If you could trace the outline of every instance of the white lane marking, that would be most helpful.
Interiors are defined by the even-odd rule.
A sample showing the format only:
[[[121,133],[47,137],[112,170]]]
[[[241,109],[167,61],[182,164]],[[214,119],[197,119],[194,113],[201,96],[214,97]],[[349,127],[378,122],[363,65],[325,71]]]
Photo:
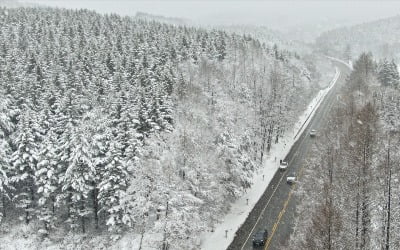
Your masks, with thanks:
[[[266,204],[259,215],[257,220],[245,241],[241,248],[241,250],[243,250],[253,232],[265,211],[269,203],[274,195],[274,194],[278,188],[282,180],[285,175],[286,174],[283,174],[280,179],[278,183]]]
[[[292,188],[289,192],[289,194],[288,198],[285,202],[283,208],[280,212],[278,216],[278,220],[274,223],[274,228],[273,226],[272,232],[265,246],[264,250],[268,250],[270,244],[275,233],[278,228],[279,224],[280,226],[281,219],[285,213],[289,202],[290,200],[297,183],[294,183],[293,187]],[[298,175],[296,179],[299,180],[301,176],[304,169],[306,163],[304,163],[300,168],[299,174]],[[328,112],[333,107],[334,103],[334,101],[333,101],[325,107],[327,109],[324,111]],[[308,155],[311,148],[311,145],[306,151],[305,155]],[[302,142],[301,144],[303,144],[304,140],[304,138]],[[300,153],[299,152],[298,150],[296,154]]]
[[[269,204],[276,191],[280,184],[284,176],[286,176],[287,172],[285,172],[281,177],[278,183],[270,197],[267,202],[262,211],[258,217],[255,224],[252,229],[241,248],[241,250],[243,250],[248,241],[250,237],[253,233],[258,223],[263,215],[266,208]],[[339,79],[341,75],[341,74],[340,70],[336,67],[335,67],[338,71],[339,74],[335,75],[334,83],[333,84],[337,82]],[[292,160],[288,163],[289,167],[291,163],[295,159],[297,155],[292,158]],[[307,137],[307,136],[305,136],[300,144],[301,146]],[[306,132],[306,128],[303,132],[303,133]],[[297,153],[299,152],[297,151],[296,151]],[[325,99],[324,97],[323,99]],[[290,154],[290,151],[289,152]]]
[[[271,195],[266,204],[259,215],[257,220],[252,229],[241,248],[241,250],[243,250],[248,241],[250,237],[253,233],[260,220],[269,204],[271,200],[279,186],[283,178],[283,177],[287,175],[287,170],[281,177],[274,190]],[[291,166],[291,164],[296,158],[298,154],[298,151],[296,151],[297,154],[293,156],[293,157],[290,162],[289,160],[288,166]],[[304,137],[299,145],[298,150],[300,149],[307,137],[308,136],[304,136]]]

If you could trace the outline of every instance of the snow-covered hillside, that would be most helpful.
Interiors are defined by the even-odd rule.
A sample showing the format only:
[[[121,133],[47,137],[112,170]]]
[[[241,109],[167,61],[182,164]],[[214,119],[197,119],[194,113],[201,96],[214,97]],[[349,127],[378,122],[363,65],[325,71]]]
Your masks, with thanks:
[[[18,7],[22,5],[16,0],[0,0],[0,7]]]
[[[335,56],[340,56],[345,59],[350,56],[354,57],[363,52],[370,51],[378,58],[392,58],[398,61],[400,60],[400,34],[399,30],[400,24],[400,16],[395,16],[393,17],[379,20],[349,27],[345,27],[325,32],[317,38],[316,43],[319,48]]]
[[[173,249],[188,249],[199,245],[197,234],[209,230],[228,211],[231,203],[242,195],[252,184],[252,176],[260,167],[272,145],[281,139],[285,131],[292,128],[298,116],[319,89],[314,69],[300,58],[281,50],[276,46],[262,45],[259,41],[248,36],[232,35],[223,31],[174,26],[115,15],[102,15],[86,10],[73,10],[18,8],[0,10],[1,33],[0,72],[2,79],[0,83],[0,218],[1,222],[0,240],[11,247],[40,248],[48,247],[77,249],[81,246],[128,249],[140,245],[143,249],[168,245]]]
[[[188,25],[192,24],[192,21],[187,19],[179,18],[167,17],[159,15],[154,15],[147,13],[141,12],[137,12],[135,16],[135,18],[136,18],[149,21],[155,21],[168,24],[175,25]]]

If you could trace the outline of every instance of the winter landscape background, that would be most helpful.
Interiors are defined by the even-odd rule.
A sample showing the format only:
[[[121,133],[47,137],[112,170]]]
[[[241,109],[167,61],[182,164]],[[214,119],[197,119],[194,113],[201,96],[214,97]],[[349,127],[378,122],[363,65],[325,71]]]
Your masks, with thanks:
[[[236,208],[248,215],[277,169],[279,162],[294,141],[288,140],[315,108],[332,86],[338,73],[328,56],[334,57],[353,67],[337,98],[340,102],[328,115],[329,125],[321,131],[306,160],[308,167],[294,194],[298,202],[293,232],[282,249],[396,249],[400,247],[399,228],[399,160],[400,98],[398,65],[400,58],[400,32],[399,3],[392,1],[311,2],[203,1],[14,1],[0,1],[0,128],[0,249],[210,249],[211,238],[211,249],[227,248],[234,232],[224,240],[222,235],[229,217]],[[238,206],[238,201],[249,198],[246,206]],[[241,222],[237,221],[228,225],[237,229]]]

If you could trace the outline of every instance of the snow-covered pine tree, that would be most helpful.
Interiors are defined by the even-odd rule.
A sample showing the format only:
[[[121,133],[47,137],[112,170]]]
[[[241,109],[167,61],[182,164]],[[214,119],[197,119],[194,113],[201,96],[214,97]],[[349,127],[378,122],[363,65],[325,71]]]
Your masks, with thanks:
[[[399,70],[397,64],[396,64],[393,59],[390,64],[391,83],[391,86],[398,89],[400,85],[400,79]]]
[[[10,176],[10,180],[16,190],[16,194],[14,198],[16,202],[16,206],[23,209],[24,213],[24,220],[27,225],[34,216],[35,208],[35,202],[37,189],[35,173],[37,170],[39,142],[36,135],[35,126],[37,129],[37,126],[34,112],[30,110],[26,107],[24,111],[20,116],[20,118],[14,138],[14,143],[16,147],[16,151],[13,152],[11,158],[11,164],[15,171]]]
[[[138,125],[136,129],[138,133],[142,134],[145,137],[149,136],[153,131],[153,125],[150,114],[151,110],[151,104],[148,100],[148,96],[145,89],[141,86],[138,91],[138,102],[137,100],[138,106],[138,115],[137,115],[139,123],[136,125]]]
[[[68,159],[66,159],[68,164],[65,174],[62,179],[62,192],[68,192],[71,198],[66,201],[71,204],[66,204],[70,207],[69,222],[71,227],[74,228],[81,226],[82,232],[85,233],[86,229],[86,220],[92,211],[87,203],[87,199],[93,188],[92,184],[96,174],[96,170],[93,163],[93,159],[91,157],[91,135],[85,127],[80,128],[76,126],[72,131],[70,147],[71,152]]]
[[[393,61],[389,62],[386,58],[379,64],[378,69],[378,79],[383,86],[388,87],[388,86],[396,88],[399,86],[400,78],[397,66],[395,62]]]
[[[56,200],[61,192],[59,185],[59,163],[60,163],[57,152],[59,148],[58,141],[59,134],[57,133],[58,127],[58,114],[55,112],[58,106],[58,95],[52,85],[45,85],[48,89],[43,94],[44,98],[41,99],[39,103],[42,108],[38,116],[37,116],[40,130],[38,131],[43,139],[39,145],[38,152],[38,159],[37,168],[35,174],[35,180],[37,188],[37,207],[37,217],[43,224],[44,228],[42,233],[48,234],[48,230],[54,228],[57,220],[56,207],[57,205]]]
[[[379,80],[383,86],[387,86],[391,85],[392,78],[391,74],[390,63],[385,59],[381,62],[379,66],[378,77]]]
[[[9,169],[9,167],[8,156],[10,151],[7,144],[5,140],[1,139],[0,140],[0,224],[2,220],[6,215],[6,206],[5,202],[10,200],[10,194],[9,194],[12,189],[7,173]]]
[[[8,176],[13,172],[10,165],[10,160],[11,148],[8,140],[9,136],[13,130],[13,124],[11,121],[11,116],[9,108],[9,100],[2,95],[0,95],[0,222],[6,214],[6,208],[5,203],[10,200],[10,194],[12,187]]]
[[[93,216],[94,220],[95,228],[98,229],[99,225],[102,221],[100,216],[101,210],[99,199],[99,183],[101,182],[102,172],[104,172],[109,159],[108,153],[110,148],[110,143],[113,138],[112,132],[110,128],[111,122],[105,114],[100,111],[95,109],[88,114],[86,118],[87,126],[90,128],[92,137],[91,146],[91,155],[96,172],[91,184],[92,188],[93,188],[90,193],[90,197],[93,208]]]
[[[122,219],[124,215],[124,211],[120,203],[121,199],[124,198],[128,183],[129,176],[126,165],[124,163],[122,158],[121,151],[116,141],[111,141],[109,149],[107,153],[107,161],[103,169],[101,169],[99,174],[100,178],[100,182],[98,185],[98,197],[101,208],[106,214],[106,225],[108,225],[110,230],[118,230],[123,223]]]
[[[61,191],[59,187],[59,178],[58,168],[59,160],[57,154],[57,136],[54,130],[52,128],[47,134],[39,150],[37,168],[35,175],[38,198],[38,208],[37,215],[38,219],[44,223],[44,230],[54,229],[57,218],[56,209],[56,199]]]

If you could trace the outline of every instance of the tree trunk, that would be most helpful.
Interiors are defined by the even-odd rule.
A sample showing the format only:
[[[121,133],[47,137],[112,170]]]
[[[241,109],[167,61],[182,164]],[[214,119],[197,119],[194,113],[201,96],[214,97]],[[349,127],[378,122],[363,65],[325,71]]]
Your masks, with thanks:
[[[359,216],[360,210],[359,212],[360,194],[360,177],[358,174],[357,187],[356,205],[356,213],[355,218],[356,223],[355,236],[355,249],[359,249]],[[360,172],[359,170],[358,172]]]
[[[82,232],[84,235],[86,231],[85,228],[86,230],[85,225],[85,216],[81,216],[81,224],[82,228]],[[84,206],[84,202],[83,201],[79,202],[81,203],[81,208],[80,206],[81,212],[83,212],[85,208]]]
[[[54,216],[55,213],[55,203],[56,201],[54,195],[51,196],[52,206],[52,212]]]
[[[261,150],[260,159],[261,163],[263,162],[263,158],[265,149],[266,140],[267,130],[265,126],[264,125],[262,137]]]
[[[29,218],[29,213],[26,209],[25,214],[25,224],[27,224],[28,225],[30,221]],[[30,207],[28,206],[25,208],[27,209]]]
[[[387,156],[388,175],[387,181],[388,183],[388,195],[387,200],[388,198],[387,205],[387,215],[386,234],[386,240],[385,249],[388,250],[389,250],[390,246],[390,229],[391,211],[391,176],[390,157],[390,144],[389,142]]]
[[[269,152],[271,148],[272,144],[272,136],[274,128],[274,123],[272,122],[268,130],[267,145],[267,151]]]
[[[2,216],[3,218],[6,217],[6,201],[4,193],[2,192],[1,194],[2,198],[1,196],[2,204]]]
[[[94,219],[95,225],[95,229],[98,229],[99,223],[98,213],[99,209],[98,199],[97,197],[98,193],[98,189],[96,188],[95,187],[92,192],[93,206]],[[93,182],[94,188],[95,186],[96,184]]]
[[[362,213],[361,218],[362,227],[361,236],[361,246],[360,244],[361,249],[368,249],[369,231],[370,221],[369,206],[368,201],[369,203],[368,191],[369,193],[367,180],[368,174],[368,141],[364,144],[363,161],[362,182],[362,200],[361,209]]]

